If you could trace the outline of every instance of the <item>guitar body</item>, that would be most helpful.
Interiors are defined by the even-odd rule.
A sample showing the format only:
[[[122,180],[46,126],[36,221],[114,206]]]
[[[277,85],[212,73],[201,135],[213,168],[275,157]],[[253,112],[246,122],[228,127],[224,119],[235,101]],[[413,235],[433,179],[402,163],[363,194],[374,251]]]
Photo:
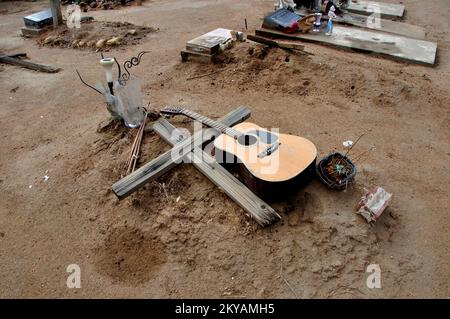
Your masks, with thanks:
[[[315,172],[315,165],[317,154],[317,150],[313,143],[305,138],[268,131],[252,123],[246,122],[238,124],[231,128],[219,122],[182,107],[169,106],[162,109],[160,113],[174,115],[181,114],[198,121],[221,132],[214,142],[216,159],[218,163],[228,166],[234,166],[245,184],[254,192],[262,197],[269,198],[284,197],[290,193],[297,191],[299,187],[308,182]]]
[[[244,122],[233,127],[234,130],[245,133],[246,139],[237,139],[228,135],[222,134],[214,140],[216,161],[226,166],[234,166],[244,183],[258,195],[267,198],[275,198],[283,196],[298,190],[301,186],[309,181],[314,174],[317,150],[314,144],[307,139],[293,135],[281,134],[268,131],[251,122]]]

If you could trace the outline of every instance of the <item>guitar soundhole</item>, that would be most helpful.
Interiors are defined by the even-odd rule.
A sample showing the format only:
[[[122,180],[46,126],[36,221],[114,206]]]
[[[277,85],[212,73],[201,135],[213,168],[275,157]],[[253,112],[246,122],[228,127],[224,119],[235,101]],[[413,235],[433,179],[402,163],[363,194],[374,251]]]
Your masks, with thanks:
[[[240,135],[237,140],[239,144],[246,146],[249,146],[255,144],[257,142],[257,138],[255,136],[251,135]]]
[[[275,134],[268,131],[262,130],[250,130],[252,131],[248,131],[247,134],[256,135],[260,141],[261,142],[267,144],[272,144],[277,142],[278,140],[278,136]]]

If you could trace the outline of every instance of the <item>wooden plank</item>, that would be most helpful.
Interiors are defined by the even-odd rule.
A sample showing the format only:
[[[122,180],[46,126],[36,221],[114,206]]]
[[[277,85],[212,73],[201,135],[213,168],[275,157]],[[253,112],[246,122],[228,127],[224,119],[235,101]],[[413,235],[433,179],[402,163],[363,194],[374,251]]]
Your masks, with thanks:
[[[212,182],[219,187],[254,219],[259,225],[264,226],[270,225],[281,218],[275,210],[257,196],[223,167],[210,155],[199,148],[193,152],[186,154],[187,160],[191,163]],[[165,119],[159,119],[153,126],[154,131],[158,133],[162,138],[172,145],[175,145],[185,139],[181,133],[171,124]]]
[[[20,57],[27,57],[27,54],[26,53],[22,53],[8,54],[1,54],[0,52],[0,58],[3,57],[17,58]]]
[[[288,42],[276,41],[272,40],[262,37],[251,35],[247,35],[247,39],[255,42],[267,45],[273,47],[277,47],[285,49],[292,49],[304,51],[304,45],[296,43]]]
[[[43,65],[35,63],[29,61],[25,61],[7,56],[0,56],[0,62],[3,63],[20,66],[26,68],[38,71],[48,73],[55,73],[59,71],[60,71],[60,69],[45,65]]]
[[[413,38],[420,39],[425,39],[426,32],[424,27],[413,25],[407,23],[385,19],[379,19],[379,24],[373,23],[373,20],[369,17],[365,15],[361,15],[353,13],[344,13],[333,20],[335,23],[360,27],[362,28],[375,30],[384,32],[391,33]],[[301,16],[309,14],[306,10],[298,10],[295,12]],[[325,15],[321,18],[327,22],[329,16]]]
[[[331,36],[326,36],[323,32],[319,33],[310,33],[306,34],[298,33],[294,35],[289,35],[278,31],[266,29],[256,30],[256,35],[277,38],[285,38],[310,42],[315,42],[340,48],[362,51],[384,56],[394,59],[429,65],[434,65],[437,48],[437,43],[379,32],[340,26],[334,26],[333,33]]]
[[[180,55],[181,53],[182,62],[185,62],[189,60],[189,58],[195,59],[196,61],[205,62],[209,62],[207,63],[214,61],[214,58],[216,54],[208,54],[196,52],[194,52],[186,50],[181,50]]]
[[[380,2],[373,1],[359,0],[351,0],[348,5],[345,9],[350,12],[366,15],[370,15],[376,12],[380,13],[381,17],[386,18],[402,18],[405,10],[405,6],[401,4],[397,4]]]
[[[343,17],[338,17],[334,20],[338,23],[341,23],[355,26],[373,30],[381,31],[389,33],[396,34],[408,37],[419,39],[425,39],[426,32],[424,27],[413,25],[402,22],[389,20],[385,19],[379,19],[379,24],[372,22],[371,18],[366,16],[355,14],[344,14]]]
[[[182,162],[183,158],[196,146],[201,145],[206,139],[208,137],[216,136],[220,134],[217,130],[210,128],[196,133],[190,138],[179,143],[170,150],[164,153],[117,182],[112,186],[112,190],[119,198],[123,198],[129,195],[144,185],[160,176]],[[250,112],[248,108],[241,106],[220,119],[219,121],[228,126],[232,126],[245,120],[250,116]]]

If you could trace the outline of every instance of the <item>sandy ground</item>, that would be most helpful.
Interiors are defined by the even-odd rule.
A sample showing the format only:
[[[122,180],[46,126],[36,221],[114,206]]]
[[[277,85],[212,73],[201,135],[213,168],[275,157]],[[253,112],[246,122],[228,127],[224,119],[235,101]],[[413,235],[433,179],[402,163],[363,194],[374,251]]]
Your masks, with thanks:
[[[97,125],[108,117],[102,98],[84,87],[76,78],[75,67],[92,83],[104,78],[98,63],[99,54],[89,50],[39,47],[34,40],[19,37],[23,16],[44,7],[47,1],[0,3],[0,52],[26,51],[31,60],[63,68],[58,74],[46,74],[0,64],[1,124],[0,195],[0,297],[165,297],[174,298],[217,297],[334,298],[449,297],[449,165],[450,39],[448,21],[450,7],[447,0],[429,1],[405,0],[408,22],[426,27],[427,39],[439,42],[438,64],[434,68],[396,62],[367,55],[307,44],[305,49],[315,56],[300,55],[273,48],[265,57],[247,54],[251,47],[258,53],[262,47],[249,43],[240,44],[228,54],[229,58],[216,65],[181,63],[179,53],[187,40],[217,27],[243,29],[246,17],[251,31],[260,26],[262,15],[273,7],[273,1],[156,0],[121,10],[92,12],[95,19],[105,21],[125,21],[161,30],[147,35],[141,43],[112,50],[113,54],[122,61],[142,50],[150,50],[135,73],[145,81],[145,97],[156,110],[167,104],[183,105],[216,119],[241,104],[253,110],[251,120],[263,127],[279,127],[280,131],[306,137],[316,144],[321,156],[341,148],[341,143],[367,132],[358,144],[355,154],[376,147],[370,154],[357,163],[359,171],[355,185],[346,192],[332,192],[316,181],[285,201],[271,204],[282,214],[282,222],[262,230],[248,219],[239,207],[191,166],[182,165],[121,202],[111,192],[111,185],[121,177],[135,132],[124,129],[97,133]],[[378,184],[394,194],[391,206],[373,228],[368,225],[352,210],[365,189]],[[143,142],[142,163],[170,148],[158,136],[148,131]],[[366,267],[373,263],[381,265],[382,289],[368,289]],[[81,268],[82,289],[68,289],[66,266],[77,263]],[[191,80],[186,78],[214,71],[221,71],[207,77]],[[171,123],[188,127],[190,122],[176,117]]]

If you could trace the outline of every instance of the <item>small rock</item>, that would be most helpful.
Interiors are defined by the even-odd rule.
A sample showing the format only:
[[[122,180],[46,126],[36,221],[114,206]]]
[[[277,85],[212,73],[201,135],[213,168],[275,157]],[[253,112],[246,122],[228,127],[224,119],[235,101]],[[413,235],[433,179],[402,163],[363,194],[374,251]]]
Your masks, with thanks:
[[[95,45],[97,48],[102,48],[104,47],[106,43],[106,39],[101,39],[97,41]]]
[[[354,143],[354,142],[350,140],[347,140],[343,142],[343,147],[347,149],[351,147]]]
[[[135,29],[131,29],[133,30],[129,30],[127,33],[127,34],[132,35],[136,35],[137,34],[137,30]]]
[[[80,47],[84,47],[86,45],[86,41],[82,40],[78,43],[78,45],[76,46]]]
[[[338,268],[338,269],[342,267],[343,265],[342,261],[338,260],[335,260],[331,262],[331,266],[334,268]]]
[[[58,44],[62,44],[66,42],[65,41],[63,37],[59,36],[58,36],[54,39],[53,44],[60,45]]]
[[[120,37],[114,37],[110,39],[105,43],[110,46],[119,45],[121,44],[122,38]]]
[[[44,44],[50,44],[54,42],[57,38],[56,36],[52,35],[47,37],[44,40]]]

